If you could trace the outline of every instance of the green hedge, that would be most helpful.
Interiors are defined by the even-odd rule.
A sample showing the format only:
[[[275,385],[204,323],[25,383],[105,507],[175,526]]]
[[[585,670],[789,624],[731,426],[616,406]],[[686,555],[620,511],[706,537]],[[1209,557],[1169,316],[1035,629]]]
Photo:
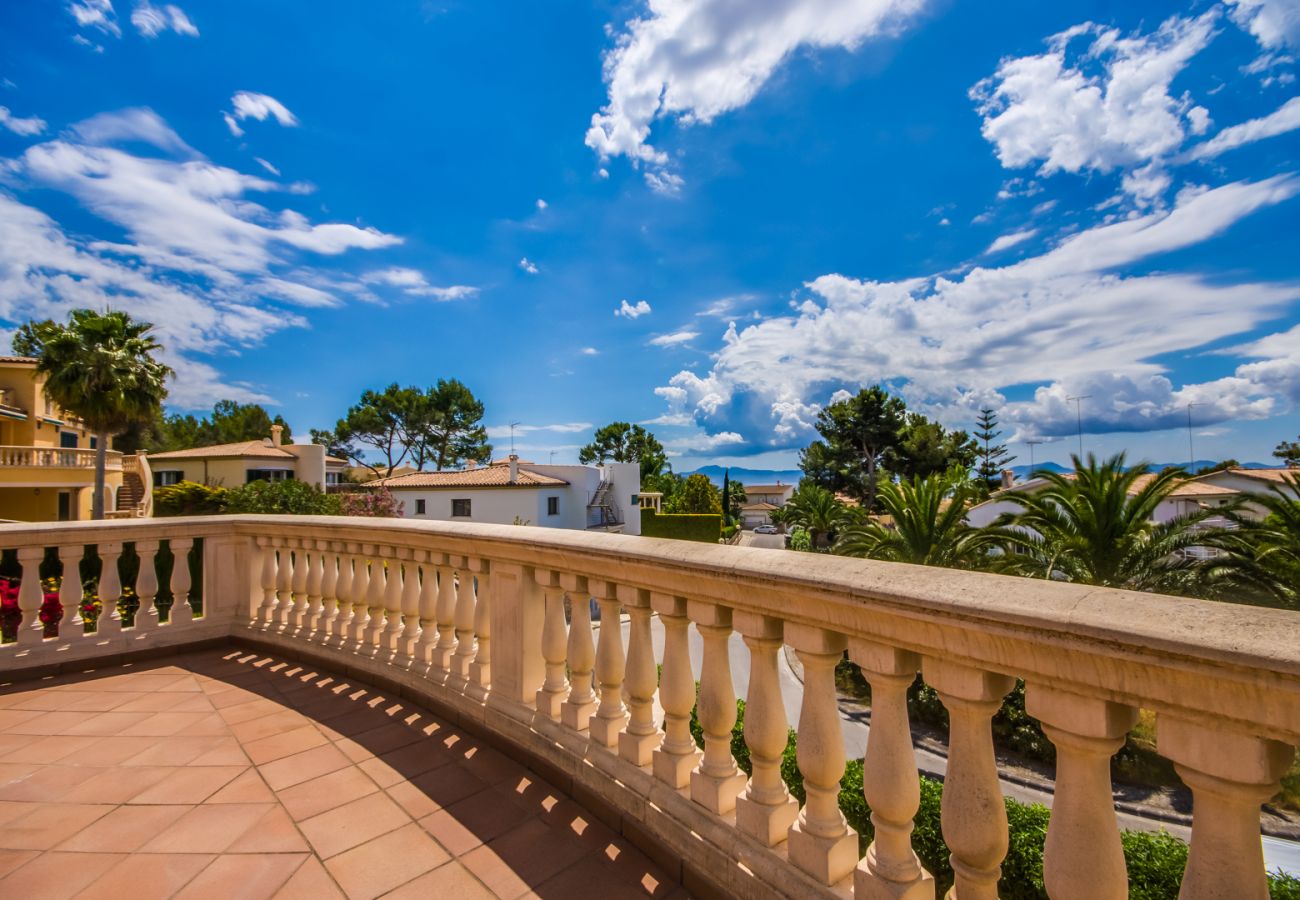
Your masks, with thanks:
[[[643,536],[695,541],[715,544],[719,541],[722,531],[722,516],[718,514],[658,514],[651,510],[642,510],[641,531]]]

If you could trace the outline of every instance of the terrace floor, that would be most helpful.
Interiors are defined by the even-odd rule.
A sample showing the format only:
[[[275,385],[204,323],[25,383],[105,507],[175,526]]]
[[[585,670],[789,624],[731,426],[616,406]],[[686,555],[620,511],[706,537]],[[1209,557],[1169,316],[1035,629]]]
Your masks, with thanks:
[[[327,898],[332,897],[559,898],[685,897],[684,891],[644,856],[571,799],[507,756],[405,700],[390,700],[366,684],[254,653],[226,647],[153,662],[0,687],[0,897],[43,898]]]

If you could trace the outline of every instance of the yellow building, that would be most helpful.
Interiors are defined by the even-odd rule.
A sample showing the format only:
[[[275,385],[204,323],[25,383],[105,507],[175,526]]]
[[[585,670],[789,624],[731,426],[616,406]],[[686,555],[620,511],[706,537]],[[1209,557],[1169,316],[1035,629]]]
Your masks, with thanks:
[[[270,436],[265,439],[147,454],[143,468],[150,473],[153,487],[164,487],[187,481],[214,486],[234,488],[256,480],[280,481],[285,480],[305,481],[322,489],[339,483],[347,466],[347,460],[327,456],[325,447],[317,444],[284,444],[282,426],[272,425]]]
[[[0,519],[39,522],[90,519],[94,481],[96,439],[79,420],[64,413],[44,394],[44,377],[36,375],[36,358],[0,356]],[[108,450],[104,509],[116,511],[124,479],[123,454]],[[129,491],[120,498],[128,511],[134,502]]]

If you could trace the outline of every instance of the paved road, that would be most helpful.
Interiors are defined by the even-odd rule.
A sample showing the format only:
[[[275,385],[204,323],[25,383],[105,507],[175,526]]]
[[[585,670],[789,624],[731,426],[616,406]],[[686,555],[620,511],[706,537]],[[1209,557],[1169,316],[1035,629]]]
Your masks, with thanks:
[[[1300,877],[1300,843],[1276,838],[1263,838],[1263,846],[1266,865],[1270,871],[1280,869]],[[780,689],[788,720],[792,726],[797,725],[804,686],[790,666],[784,653],[779,653],[778,660]],[[841,706],[841,722],[846,754],[851,759],[865,756],[869,725],[850,708]],[[739,634],[733,632],[729,641],[729,654],[734,689],[737,697],[744,698],[747,694],[750,655]],[[1127,830],[1164,830],[1184,840],[1190,838],[1190,828],[1121,812],[1118,817],[1120,827]],[[1004,795],[1026,803],[1037,803],[1051,807],[1054,796],[1049,792],[1004,780],[1001,784]],[[946,772],[947,761],[945,757],[918,747],[915,751],[918,769],[927,774],[941,775]],[[696,678],[700,678],[703,650],[702,640],[694,627],[688,630],[692,668]],[[664,630],[658,616],[651,619],[651,633],[655,659],[662,659]],[[622,623],[623,644],[626,649],[630,626],[629,620],[624,616]],[[656,721],[662,721],[662,711],[656,702]],[[756,535],[760,538],[774,536]]]
[[[778,534],[757,534],[751,531],[743,531],[737,546],[746,546],[770,549],[784,549],[784,535]]]

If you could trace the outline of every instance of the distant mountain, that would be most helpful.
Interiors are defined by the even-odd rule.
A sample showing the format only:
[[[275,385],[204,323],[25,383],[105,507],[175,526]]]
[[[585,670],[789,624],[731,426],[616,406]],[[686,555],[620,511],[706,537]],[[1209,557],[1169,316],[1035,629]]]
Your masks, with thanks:
[[[1062,472],[1071,471],[1068,467],[1049,461],[1034,466],[1031,471],[1041,471]],[[1159,471],[1172,467],[1188,468],[1188,464],[1185,462],[1151,463],[1152,471]],[[1009,467],[1016,475],[1017,480],[1022,480],[1030,476],[1031,467],[1027,465]],[[1193,472],[1218,464],[1218,460],[1196,460],[1189,470]],[[1253,469],[1272,468],[1273,464],[1254,462],[1245,462],[1240,464],[1241,468]]]
[[[798,470],[788,470],[782,471],[753,469],[738,467],[726,467],[715,465],[707,465],[690,472],[684,472],[683,475],[703,474],[709,477],[716,485],[721,486],[724,476],[724,471],[730,471],[730,480],[742,482],[747,485],[765,485],[780,482],[784,484],[796,485],[802,476],[802,472]]]

